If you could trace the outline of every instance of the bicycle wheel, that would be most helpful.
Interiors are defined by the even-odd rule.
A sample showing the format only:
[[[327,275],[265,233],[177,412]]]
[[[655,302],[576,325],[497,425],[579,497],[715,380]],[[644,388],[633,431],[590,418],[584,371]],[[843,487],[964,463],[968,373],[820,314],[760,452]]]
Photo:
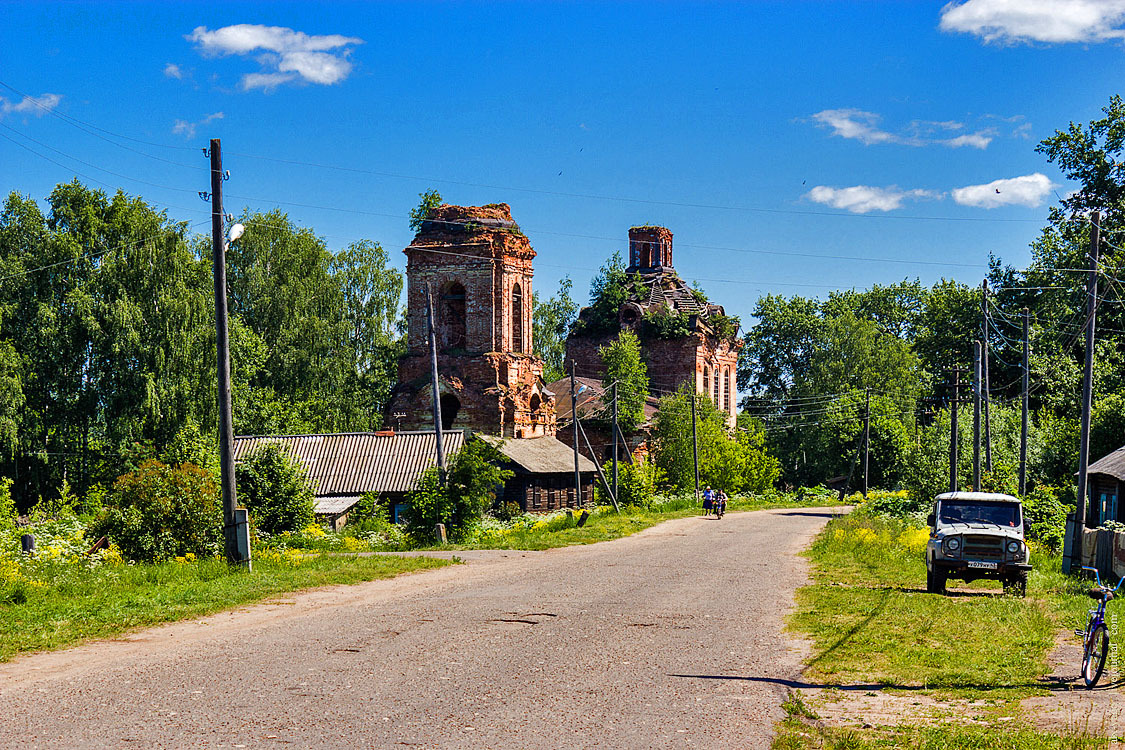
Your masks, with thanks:
[[[1087,688],[1094,688],[1103,672],[1109,651],[1109,638],[1107,630],[1104,624],[1098,624],[1092,632],[1088,631],[1085,640],[1082,667],[1082,674]]]

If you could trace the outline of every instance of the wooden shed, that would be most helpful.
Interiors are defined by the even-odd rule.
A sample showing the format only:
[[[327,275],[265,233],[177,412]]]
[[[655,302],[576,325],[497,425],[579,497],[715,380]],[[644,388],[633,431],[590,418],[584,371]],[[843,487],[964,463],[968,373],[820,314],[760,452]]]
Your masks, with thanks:
[[[498,437],[477,435],[498,449],[506,460],[506,467],[514,472],[514,476],[505,485],[501,500],[505,503],[518,503],[525,512],[542,512],[579,507],[594,503],[593,491],[597,468],[594,463],[584,456],[579,454],[579,466],[581,497],[576,494],[573,450],[553,437],[504,440]]]
[[[1088,465],[1088,484],[1087,527],[1095,527],[1108,520],[1125,522],[1125,504],[1120,502],[1122,486],[1125,481],[1125,446]]]
[[[284,454],[302,465],[315,492],[315,511],[318,517],[329,522],[337,531],[346,522],[348,514],[364,494],[374,492],[387,499],[396,522],[408,492],[414,489],[420,475],[436,463],[435,435],[433,431],[396,432],[388,430],[379,432],[266,436],[239,436],[234,439],[234,460],[239,462],[265,443],[280,443]],[[443,447],[447,456],[463,448],[465,437],[463,430],[443,431]]]

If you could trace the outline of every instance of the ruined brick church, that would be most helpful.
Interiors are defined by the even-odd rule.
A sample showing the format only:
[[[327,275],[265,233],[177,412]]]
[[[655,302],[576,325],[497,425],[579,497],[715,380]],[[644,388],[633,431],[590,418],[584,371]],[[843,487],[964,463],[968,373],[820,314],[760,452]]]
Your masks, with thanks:
[[[433,429],[431,371],[427,321],[427,292],[432,305],[437,342],[440,401],[443,429],[468,428],[488,434],[517,438],[548,436],[555,434],[555,400],[542,381],[543,362],[532,353],[532,261],[536,253],[511,216],[507,203],[476,207],[444,205],[432,210],[407,249],[407,293],[408,353],[399,364],[399,380],[389,406],[390,423],[409,429]]]
[[[427,295],[432,305],[438,352],[439,394],[443,429],[466,429],[512,438],[532,438],[556,435],[556,395],[542,379],[543,361],[534,355],[532,336],[532,262],[536,254],[512,217],[507,203],[474,207],[444,205],[432,210],[407,249],[408,354],[399,363],[399,381],[392,394],[387,423],[406,429],[432,429],[432,391],[427,319]],[[672,234],[667,228],[646,226],[629,229],[629,274],[638,281],[619,310],[615,329],[582,334],[582,326],[567,339],[567,361],[575,360],[578,375],[598,379],[605,373],[597,350],[626,328],[645,335],[645,317],[656,313],[679,316],[686,321],[686,333],[670,337],[640,335],[654,393],[670,392],[685,382],[694,382],[697,391],[708,394],[733,423],[736,409],[735,369],[740,342],[735,332],[721,330],[714,324],[725,317],[721,306],[709,304],[679,278],[672,264]]]
[[[629,229],[629,262],[626,273],[636,280],[617,312],[616,325],[591,331],[589,326],[577,325],[566,342],[566,362],[574,362],[578,375],[600,379],[605,375],[599,349],[614,339],[622,329],[637,333],[654,395],[673,392],[685,382],[694,382],[696,392],[708,395],[719,410],[727,414],[729,424],[733,426],[737,413],[737,358],[742,342],[737,336],[737,322],[727,317],[722,305],[712,304],[680,278],[673,265],[673,233],[666,228],[658,226],[640,226]],[[671,335],[653,330],[653,316],[676,317],[687,325]],[[588,319],[593,309],[583,308],[578,320]]]

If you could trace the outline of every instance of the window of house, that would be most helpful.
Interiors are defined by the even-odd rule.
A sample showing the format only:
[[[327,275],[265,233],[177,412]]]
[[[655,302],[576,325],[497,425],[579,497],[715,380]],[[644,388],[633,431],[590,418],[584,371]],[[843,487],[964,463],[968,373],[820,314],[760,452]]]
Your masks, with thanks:
[[[512,352],[523,352],[523,305],[522,290],[520,285],[517,283],[513,286],[512,299],[512,308],[511,312],[512,322]]]
[[[445,344],[447,349],[464,349],[466,345],[466,292],[464,286],[458,282],[454,282],[447,287],[442,299],[442,320],[444,324]]]
[[[722,409],[726,412],[730,413],[730,399],[729,376],[729,368],[724,368],[723,373],[723,382],[722,386],[723,394],[723,402]]]
[[[718,369],[716,367],[713,380],[713,390],[712,399],[717,409],[720,405],[720,379]]]
[[[706,364],[703,368],[703,389],[702,389],[704,393],[710,393],[710,371]]]

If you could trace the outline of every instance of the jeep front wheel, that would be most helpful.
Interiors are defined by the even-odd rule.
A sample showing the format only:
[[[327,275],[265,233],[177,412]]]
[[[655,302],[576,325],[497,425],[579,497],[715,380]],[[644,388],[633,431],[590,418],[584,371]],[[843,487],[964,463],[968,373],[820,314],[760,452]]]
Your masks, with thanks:
[[[1004,593],[1011,595],[1022,597],[1026,596],[1027,576],[1027,572],[1020,572],[1003,580]]]
[[[935,570],[927,570],[927,592],[930,593],[945,595],[946,591],[947,576],[943,571]]]

